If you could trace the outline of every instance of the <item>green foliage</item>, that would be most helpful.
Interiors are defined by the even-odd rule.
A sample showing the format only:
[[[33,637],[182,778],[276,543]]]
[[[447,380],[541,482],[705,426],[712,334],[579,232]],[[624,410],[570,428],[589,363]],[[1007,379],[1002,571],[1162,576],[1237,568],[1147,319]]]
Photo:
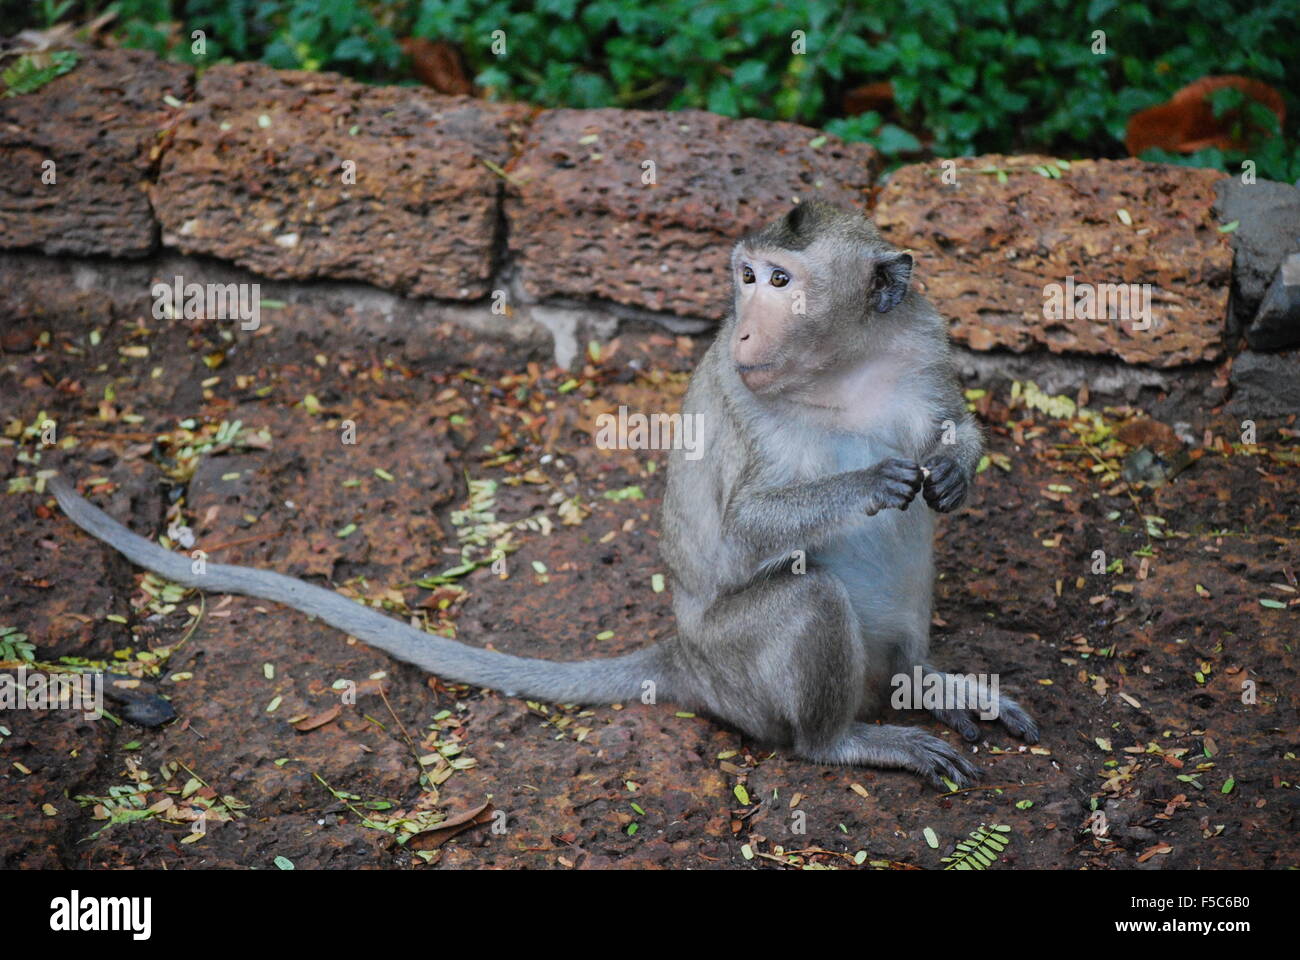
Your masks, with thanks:
[[[941,859],[947,865],[944,870],[982,870],[996,863],[1002,852],[1009,843],[1008,834],[1012,831],[1010,826],[994,824],[987,827],[981,823],[979,828],[971,832],[968,839],[958,843],[952,855]]]
[[[5,84],[4,97],[11,97],[36,91],[57,77],[72,70],[78,62],[77,54],[69,51],[59,51],[51,54],[25,54],[19,57],[15,63],[0,73],[0,78]]]
[[[121,25],[118,29],[126,44],[201,66],[223,59],[263,61],[280,69],[334,70],[368,80],[394,80],[402,57],[390,24],[399,17],[401,6],[375,2],[355,4],[348,0],[121,0],[117,5]],[[201,56],[194,52],[193,31],[203,30],[206,49]]]
[[[1292,180],[1300,164],[1295,133],[1300,110],[1300,60],[1293,47],[1300,0],[942,0],[709,0],[195,0],[118,0],[118,31],[126,42],[193,62],[190,31],[207,31],[207,64],[218,58],[259,59],[278,67],[334,69],[368,81],[393,82],[406,78],[396,38],[411,35],[449,41],[461,50],[477,83],[493,96],[551,106],[590,107],[704,108],[727,115],[798,121],[877,146],[889,160],[1035,151],[1057,156],[1120,156],[1127,118],[1207,74],[1241,74],[1273,85],[1289,100],[1288,137],[1272,137],[1251,153],[1260,176]],[[893,83],[896,109],[888,115],[840,116],[844,92],[883,79]],[[1231,166],[1237,159],[1208,153],[1162,160]],[[1233,110],[1231,90],[1216,94],[1215,109]],[[505,53],[492,45],[503,30]]]
[[[872,46],[867,75],[870,79],[892,79],[899,108],[920,120],[914,128],[931,134],[930,150],[938,157],[990,152],[1035,151],[1058,155],[1120,155],[1127,119],[1136,112],[1164,101],[1177,89],[1207,74],[1240,73],[1275,85],[1295,99],[1300,73],[1292,42],[1297,7],[1294,0],[1259,4],[1236,0],[1168,0],[1160,5],[1093,0],[1084,12],[1074,0],[1031,0],[969,3],[956,0],[916,0],[907,6],[906,20],[877,6],[876,13],[891,21],[888,33]],[[1257,157],[1261,175],[1285,177],[1290,168],[1278,158],[1288,150],[1278,141],[1267,155]],[[853,137],[852,120],[831,120],[826,129]],[[887,156],[896,154],[894,141],[876,144]]]
[[[28,636],[12,627],[0,627],[0,661],[35,661],[35,646],[29,640]]]
[[[1220,169],[1234,174],[1242,172],[1244,163],[1252,160],[1255,164],[1255,171],[1258,177],[1283,182],[1294,182],[1300,179],[1300,146],[1290,145],[1280,137],[1263,143],[1259,149],[1244,153],[1226,153],[1216,148],[1209,148],[1189,154],[1181,154],[1153,148],[1142,153],[1141,158],[1149,161],[1194,167]]]
[[[1216,118],[1234,111],[1234,121],[1229,130],[1234,139],[1254,140],[1259,145],[1248,151],[1222,151],[1216,148],[1209,148],[1190,154],[1179,154],[1157,149],[1142,152],[1142,159],[1174,164],[1222,169],[1232,172],[1241,172],[1248,161],[1254,162],[1257,176],[1285,182],[1300,180],[1300,149],[1288,145],[1276,115],[1258,102],[1247,98],[1237,89],[1225,88],[1212,93],[1209,99]]]
[[[51,27],[64,17],[73,7],[75,0],[40,0],[40,12],[45,27]]]
[[[885,123],[877,111],[868,112],[850,117],[830,120],[826,125],[827,130],[846,140],[870,142],[885,156],[890,157],[920,153],[924,147],[915,135],[893,123]]]

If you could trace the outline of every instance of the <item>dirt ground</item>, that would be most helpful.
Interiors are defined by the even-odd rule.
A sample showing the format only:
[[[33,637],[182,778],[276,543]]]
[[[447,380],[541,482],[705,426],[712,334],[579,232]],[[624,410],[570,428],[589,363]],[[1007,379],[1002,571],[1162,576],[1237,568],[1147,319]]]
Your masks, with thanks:
[[[961,839],[983,825],[1009,827],[995,868],[1293,868],[1298,866],[1297,586],[1300,474],[1295,422],[1259,421],[1255,446],[1217,406],[1226,394],[1223,369],[1198,371],[1176,397],[1054,399],[1004,384],[968,394],[989,430],[989,461],[965,507],[940,521],[933,659],[950,670],[990,672],[1038,718],[1043,741],[1031,750],[987,724],[974,756],[983,786],[943,795],[907,773],[811,765],[665,703],[593,707],[531,703],[430,678],[299,614],[249,599],[174,593],[79,532],[35,486],[38,471],[58,468],[139,533],[157,538],[181,516],[212,560],[263,565],[345,590],[399,616],[513,653],[560,659],[621,653],[670,634],[674,624],[656,543],[664,454],[595,449],[590,430],[599,411],[672,408],[704,343],[645,330],[628,333],[571,374],[447,328],[430,331],[419,361],[343,319],[296,315],[290,306],[252,337],[223,338],[211,323],[109,321],[93,336],[77,317],[8,328],[0,371],[0,469],[10,488],[0,498],[0,625],[24,633],[47,669],[109,664],[170,701],[179,719],[153,728],[72,711],[0,712],[0,866],[61,868],[662,867],[939,869]],[[1125,481],[1143,476],[1140,447],[1175,477],[1160,487]],[[57,422],[56,446],[41,446],[43,420]],[[955,739],[926,715],[903,720]]]

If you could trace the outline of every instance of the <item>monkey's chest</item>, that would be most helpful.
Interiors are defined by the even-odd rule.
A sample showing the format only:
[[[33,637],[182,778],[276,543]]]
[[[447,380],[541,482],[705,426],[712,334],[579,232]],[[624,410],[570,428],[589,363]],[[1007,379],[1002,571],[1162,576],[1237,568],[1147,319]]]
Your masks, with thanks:
[[[873,434],[844,431],[831,431],[816,429],[796,436],[784,435],[778,441],[767,446],[767,457],[781,483],[791,484],[816,480],[840,473],[868,468],[886,458],[908,456],[880,436]]]
[[[822,442],[823,453],[831,474],[869,468],[889,457],[902,457],[907,455],[878,433],[845,432],[827,433]]]
[[[906,511],[886,510],[848,526],[809,557],[820,567],[833,573],[845,586],[864,630],[872,633],[893,632],[902,624],[910,624],[920,615],[928,621],[932,580],[933,517],[919,494]],[[913,456],[876,437],[844,434],[829,438],[830,472],[840,472],[868,468],[887,458]]]

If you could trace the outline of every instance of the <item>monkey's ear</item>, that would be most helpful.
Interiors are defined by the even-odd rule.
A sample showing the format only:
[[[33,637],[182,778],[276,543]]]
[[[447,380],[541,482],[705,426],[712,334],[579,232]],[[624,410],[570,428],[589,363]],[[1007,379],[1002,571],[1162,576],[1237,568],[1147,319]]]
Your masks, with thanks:
[[[872,300],[874,308],[879,312],[886,312],[901,302],[910,287],[913,259],[910,254],[898,252],[886,254],[875,260],[873,265]]]
[[[796,237],[800,235],[809,211],[807,205],[801,203],[793,206],[784,218],[786,227],[789,232]]]

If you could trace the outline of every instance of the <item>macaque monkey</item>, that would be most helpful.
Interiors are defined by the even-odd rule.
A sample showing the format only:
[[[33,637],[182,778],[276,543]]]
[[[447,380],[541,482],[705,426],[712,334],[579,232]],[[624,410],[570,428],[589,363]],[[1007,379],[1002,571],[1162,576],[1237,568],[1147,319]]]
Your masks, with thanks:
[[[663,557],[671,572],[678,633],[672,639],[624,656],[571,662],[545,662],[482,649],[421,631],[327,589],[272,572],[213,563],[196,576],[189,560],[131,532],[83,499],[60,477],[50,481],[56,498],[71,520],[142,567],[183,585],[275,601],[313,615],[393,656],[448,679],[552,702],[594,703],[628,701],[648,694],[711,714],[767,744],[784,747],[811,761],[907,769],[942,787],[944,777],[962,787],[976,775],[973,765],[947,741],[914,727],[868,723],[890,704],[891,677],[938,674],[927,661],[933,582],[933,513],[954,510],[963,501],[981,455],[982,438],[963,401],[950,360],[945,321],[911,285],[912,257],[888,245],[865,216],[816,201],[795,206],[785,217],[738,242],[730,259],[735,305],[692,379],[682,413],[701,415],[704,455],[696,460],[672,451],[661,520]],[[992,708],[1007,731],[1033,744],[1039,735],[1035,723],[1015,702],[1002,696]],[[934,716],[973,742],[979,737],[972,703],[933,709]]]

